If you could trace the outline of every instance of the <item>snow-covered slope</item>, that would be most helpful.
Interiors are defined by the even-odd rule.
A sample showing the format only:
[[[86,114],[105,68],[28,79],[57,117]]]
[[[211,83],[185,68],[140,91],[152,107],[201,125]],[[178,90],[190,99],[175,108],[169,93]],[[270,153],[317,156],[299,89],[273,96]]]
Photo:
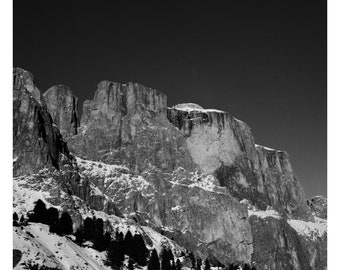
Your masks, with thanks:
[[[47,207],[54,207],[61,211],[68,211],[71,215],[74,222],[74,232],[84,218],[95,216],[102,219],[107,224],[107,228],[113,235],[116,230],[125,234],[128,230],[133,234],[137,233],[142,235],[145,241],[147,246],[150,250],[154,248],[159,252],[164,247],[170,247],[177,258],[185,250],[173,241],[148,227],[142,226],[132,219],[119,217],[89,208],[83,200],[75,195],[71,195],[64,191],[62,185],[49,173],[45,170],[41,170],[40,173],[27,176],[15,177],[13,183],[13,204],[14,212],[25,217],[27,213],[34,208],[34,203],[39,199],[43,201]],[[105,256],[105,252],[99,252],[93,249],[89,246],[85,247],[81,247],[74,242],[74,236],[70,236],[62,237],[49,232],[49,226],[39,223],[30,223],[26,226],[13,228],[13,249],[18,250],[22,253],[21,258],[15,269],[24,269],[25,265],[33,265],[37,264],[41,266],[53,267],[66,270],[73,269],[111,269],[104,265]],[[97,187],[92,182],[92,188],[91,192],[101,194]]]
[[[308,222],[300,220],[288,220],[289,225],[299,234],[305,237],[311,238],[312,239],[316,241],[317,237],[322,237],[327,231],[327,221],[323,219],[315,217],[315,222]]]
[[[82,247],[73,242],[74,237],[67,236],[63,237],[53,233],[49,233],[49,227],[46,225],[38,223],[32,223],[22,229],[19,227],[14,227],[13,232],[13,248],[22,251],[22,257],[20,261],[14,269],[25,269],[25,265],[31,264],[35,264],[62,269],[84,269],[107,270],[111,268],[104,265],[105,257],[105,253],[96,251],[90,247]]]

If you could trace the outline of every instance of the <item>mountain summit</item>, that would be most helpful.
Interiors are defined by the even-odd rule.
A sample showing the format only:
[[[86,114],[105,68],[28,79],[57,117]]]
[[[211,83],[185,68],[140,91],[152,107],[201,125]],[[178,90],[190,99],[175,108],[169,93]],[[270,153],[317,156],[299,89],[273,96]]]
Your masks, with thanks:
[[[326,199],[318,197],[307,201],[302,187],[294,172],[287,153],[255,144],[255,140],[248,125],[224,111],[203,108],[197,104],[186,103],[168,107],[166,95],[155,89],[131,82],[125,84],[108,81],[98,83],[93,99],[84,101],[80,120],[77,112],[78,100],[67,86],[53,86],[42,95],[34,83],[33,75],[23,69],[15,68],[13,89],[14,183],[14,211],[21,216],[33,209],[35,201],[39,199],[48,205],[71,214],[74,232],[81,227],[85,219],[94,215],[104,220],[104,231],[113,236],[115,231],[131,231],[142,236],[149,251],[155,249],[160,253],[165,247],[174,253],[174,261],[179,260],[183,267],[193,267],[191,257],[206,259],[216,265],[251,264],[258,269],[326,269],[327,262]],[[27,228],[14,228],[14,249],[22,255],[15,267],[19,270],[34,259],[38,265],[66,269],[78,266],[82,269],[105,269],[105,253],[96,251],[89,246],[80,246],[71,241],[73,236],[66,239],[46,232],[46,225],[28,223]],[[50,238],[52,243],[60,242],[64,246],[62,258],[57,257],[56,252],[62,252],[53,244],[47,245]],[[35,245],[41,248],[40,254],[31,255]],[[80,260],[73,260],[74,253],[80,254]]]

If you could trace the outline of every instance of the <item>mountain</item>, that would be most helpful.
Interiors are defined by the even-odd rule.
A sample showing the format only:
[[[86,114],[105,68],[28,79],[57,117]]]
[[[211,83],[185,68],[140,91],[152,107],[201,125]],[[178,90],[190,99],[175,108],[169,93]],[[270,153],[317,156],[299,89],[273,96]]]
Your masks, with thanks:
[[[105,230],[112,233],[119,228],[133,227],[134,231],[142,235],[149,249],[156,248],[159,253],[164,245],[172,249],[175,257],[190,267],[186,262],[189,250],[196,258],[207,259],[216,264],[245,263],[256,265],[256,269],[327,269],[327,199],[319,197],[307,201],[302,187],[293,170],[288,153],[255,144],[249,125],[223,111],[203,108],[196,104],[189,103],[168,107],[166,95],[155,89],[131,82],[123,84],[104,80],[98,84],[93,100],[84,101],[81,120],[78,116],[78,100],[67,86],[53,86],[42,95],[34,83],[33,75],[23,69],[14,68],[13,103],[14,211],[21,216],[33,209],[35,200],[41,199],[49,206],[71,213],[74,231],[80,226],[85,218],[95,215],[105,221]],[[45,248],[49,238],[62,242],[66,249],[81,253],[82,262],[71,260],[71,253],[63,253],[63,259],[53,259],[49,265],[66,269],[72,265],[82,264],[84,269],[102,269],[104,254],[98,254],[89,247],[75,247],[71,239],[56,240],[56,235],[43,233],[44,242],[39,244]],[[26,227],[14,229],[14,248],[24,254],[15,268],[20,269],[31,259],[25,247],[37,242],[26,235],[37,233],[39,225],[31,223]],[[56,253],[56,249],[49,246],[45,254],[39,255],[39,265],[45,265],[44,255]],[[41,231],[46,231],[45,225],[41,225]],[[66,265],[59,260],[67,261]]]

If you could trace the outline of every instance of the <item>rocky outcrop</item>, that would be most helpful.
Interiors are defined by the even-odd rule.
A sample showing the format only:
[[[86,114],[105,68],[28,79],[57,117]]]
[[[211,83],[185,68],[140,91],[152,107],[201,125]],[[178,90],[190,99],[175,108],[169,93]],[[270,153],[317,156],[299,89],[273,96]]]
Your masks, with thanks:
[[[248,125],[225,112],[217,110],[206,110],[195,104],[180,104],[168,109],[167,115],[170,122],[180,129],[186,137],[186,141],[191,155],[202,171],[208,174],[214,174],[222,186],[226,187],[232,195],[240,199],[247,199],[261,209],[266,209],[267,205],[272,206],[283,214],[296,218],[312,219],[311,213],[305,202],[305,196],[302,187],[293,172],[287,153],[256,145]]]
[[[307,199],[307,204],[310,208],[314,216],[324,219],[327,219],[327,199],[323,196],[322,196],[318,195],[320,196],[316,196],[308,200]]]
[[[320,223],[307,222],[299,220],[288,220],[278,217],[269,217],[262,218],[253,214],[249,219],[251,224],[254,240],[253,244],[254,248],[254,252],[252,255],[252,260],[263,269],[327,269],[327,235],[324,230],[327,225]]]
[[[157,90],[133,83],[121,84],[108,81],[103,81],[99,83],[93,100],[84,102],[79,134],[69,139],[68,143],[70,150],[78,156],[87,159],[105,162],[109,164],[123,164],[131,168],[137,172],[141,172],[151,164],[165,171],[171,171],[179,166],[184,166],[190,168],[195,166],[192,162],[191,158],[185,147],[185,140],[179,131],[166,120],[166,96]]]
[[[84,102],[82,117],[77,131],[76,99],[70,91],[61,87],[50,88],[45,94],[47,106],[38,89],[34,86],[33,76],[18,69],[14,79],[15,125],[15,170],[19,176],[26,170],[33,173],[50,164],[59,170],[50,170],[42,179],[53,179],[68,196],[72,210],[87,208],[87,211],[104,211],[108,213],[133,219],[145,229],[154,228],[202,258],[209,257],[224,263],[257,261],[258,269],[324,269],[326,265],[326,221],[320,218],[323,212],[318,200],[306,202],[303,190],[294,173],[287,153],[257,145],[247,124],[222,111],[216,110],[206,110],[195,104],[181,104],[167,109],[166,95],[157,90],[134,83],[125,84],[103,81],[98,84],[93,100]],[[56,192],[47,201],[61,203],[62,197]],[[67,140],[67,147],[57,129],[58,124]]]
[[[53,167],[59,169],[61,165],[61,158],[63,154],[72,164],[72,159],[67,148],[66,144],[63,140],[58,128],[53,124],[52,119],[46,107],[44,99],[39,90],[34,84],[33,79],[33,75],[23,69],[15,68],[13,74],[14,78],[13,93],[13,157],[15,161],[13,170],[14,176],[24,174],[34,173],[47,166]]]
[[[260,162],[260,169],[263,179],[266,195],[269,201],[269,204],[282,213],[283,211],[290,218],[309,220],[313,221],[313,217],[305,201],[305,194],[301,184],[294,173],[287,153],[283,151],[280,151],[257,145],[256,149],[258,153],[258,157]]]
[[[97,210],[105,211],[110,214],[114,213],[118,215],[119,211],[111,201],[107,199],[102,195],[92,195],[89,181],[80,178],[78,171],[78,167],[75,158],[71,155],[65,142],[57,126],[53,121],[51,116],[47,108],[44,97],[34,83],[33,75],[30,73],[20,68],[15,68],[13,72],[13,151],[13,175],[16,177],[34,174],[32,182],[41,185],[42,179],[47,179],[51,177],[56,180],[59,185],[54,191],[62,190],[69,194],[78,196],[89,203],[90,206]],[[62,91],[60,100],[66,100],[63,96],[64,94],[68,95],[69,91]],[[55,197],[58,200],[62,200],[58,193]],[[59,205],[63,202],[60,201],[53,201]],[[48,173],[43,170],[47,169]]]
[[[70,88],[66,86],[62,85],[58,85],[50,88],[44,93],[44,97],[48,110],[51,115],[53,121],[59,128],[60,132],[64,138],[71,136],[76,135],[79,123],[77,109],[78,111],[78,98],[74,96]]]
[[[250,262],[252,251],[253,253],[251,228],[247,218],[247,208],[228,194],[224,188],[218,186],[218,182],[212,175],[207,176],[198,172],[189,172],[183,168],[179,168],[170,174],[165,174],[153,167],[139,175],[135,175],[126,167],[78,159],[81,175],[89,178],[96,187],[112,199],[125,215],[135,219],[145,226],[151,227],[176,241],[180,245],[193,252],[202,258],[209,257],[225,263],[233,261],[244,262]]]

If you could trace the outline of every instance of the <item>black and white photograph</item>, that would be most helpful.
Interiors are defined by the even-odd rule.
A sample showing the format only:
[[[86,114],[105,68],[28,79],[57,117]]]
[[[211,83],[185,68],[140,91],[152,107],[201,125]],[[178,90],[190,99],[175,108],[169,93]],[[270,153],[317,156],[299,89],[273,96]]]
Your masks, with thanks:
[[[4,68],[9,76],[9,85],[3,85],[4,101],[10,108],[4,115],[9,125],[0,125],[9,132],[9,139],[2,142],[10,149],[4,165],[10,174],[2,179],[9,187],[10,201],[5,203],[9,214],[1,217],[9,222],[7,252],[10,269],[51,270],[287,270],[317,270],[336,269],[336,265],[328,266],[328,217],[327,202],[329,186],[328,157],[330,145],[327,121],[336,114],[328,114],[329,39],[328,0],[292,1],[263,0],[239,1],[68,1],[14,0],[8,1],[13,11],[9,12],[11,51],[4,52],[12,62]]]

